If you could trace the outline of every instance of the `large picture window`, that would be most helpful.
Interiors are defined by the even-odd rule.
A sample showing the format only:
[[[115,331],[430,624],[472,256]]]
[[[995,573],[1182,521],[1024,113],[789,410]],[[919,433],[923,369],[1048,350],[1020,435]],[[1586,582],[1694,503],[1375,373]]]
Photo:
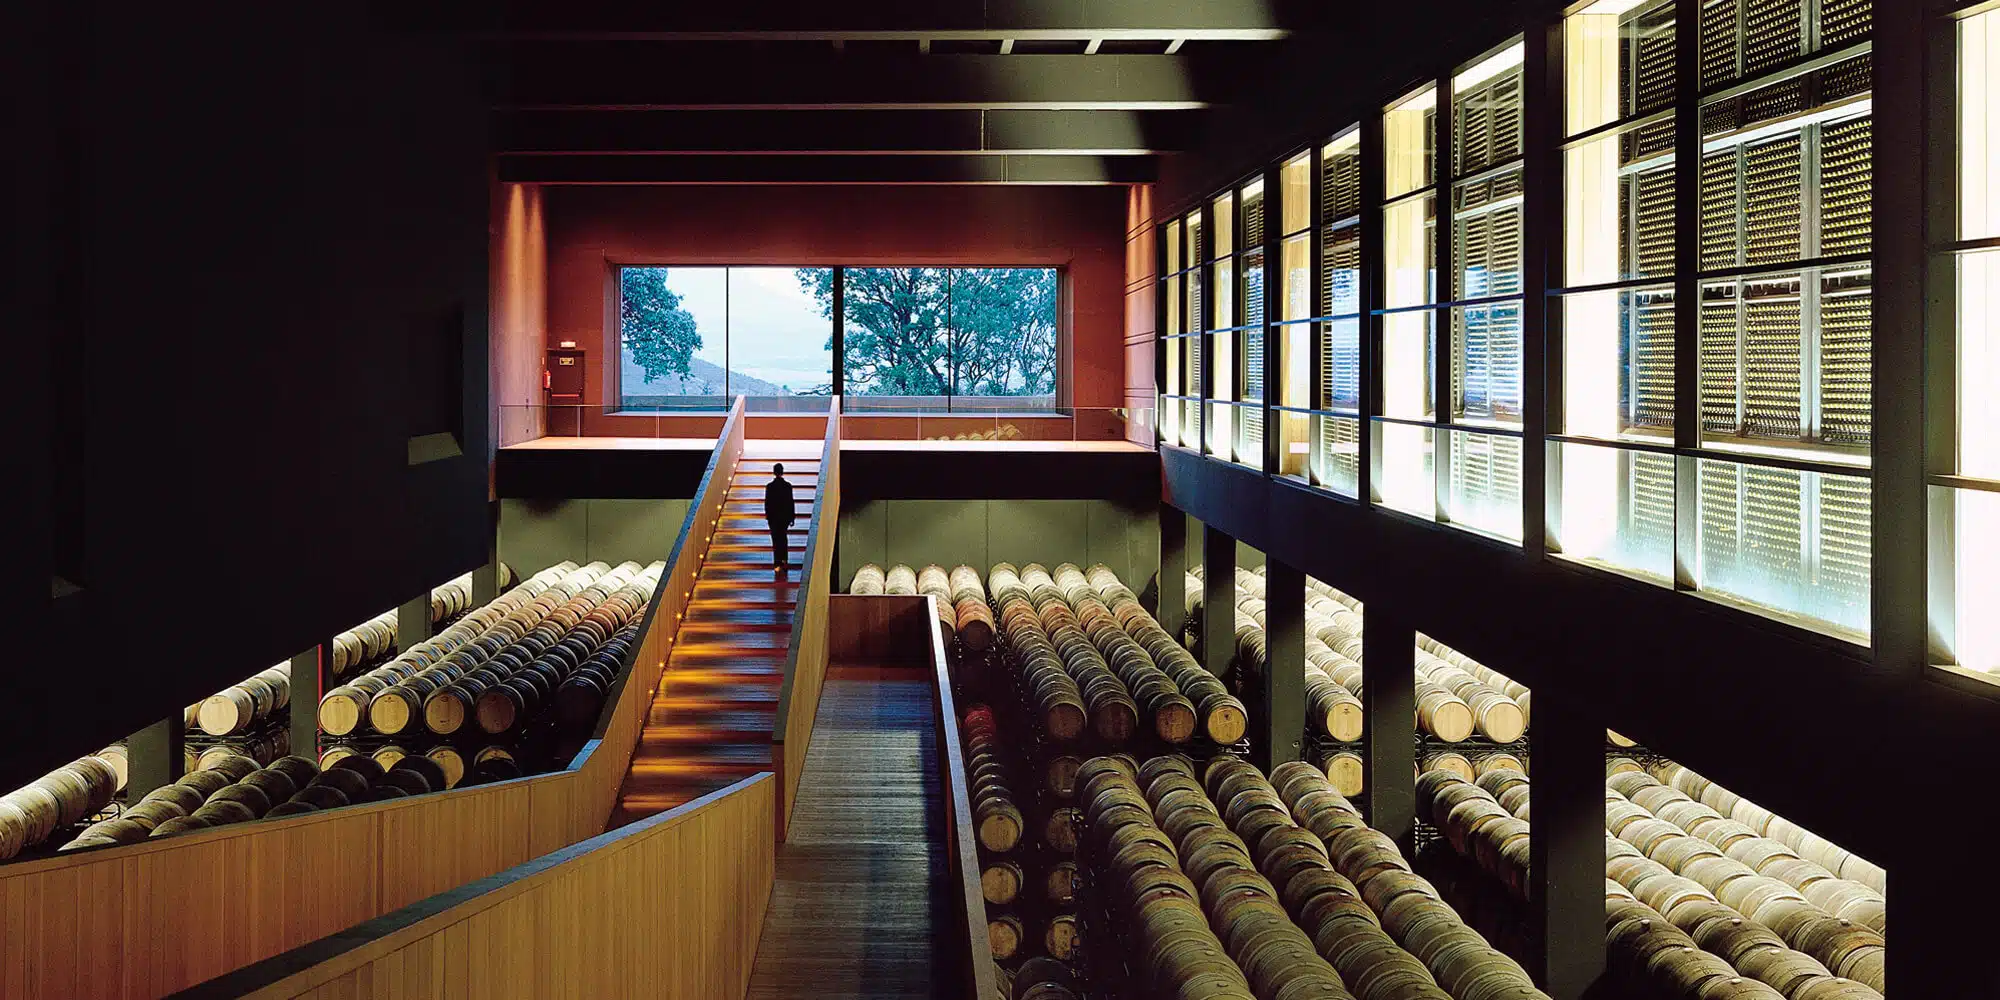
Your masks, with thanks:
[[[851,397],[844,409],[1028,411],[1056,409],[1060,314],[1060,276],[1057,268],[967,267],[751,267],[634,265],[618,272],[619,407],[627,411],[722,410],[740,395],[752,410],[823,410],[835,391]]]

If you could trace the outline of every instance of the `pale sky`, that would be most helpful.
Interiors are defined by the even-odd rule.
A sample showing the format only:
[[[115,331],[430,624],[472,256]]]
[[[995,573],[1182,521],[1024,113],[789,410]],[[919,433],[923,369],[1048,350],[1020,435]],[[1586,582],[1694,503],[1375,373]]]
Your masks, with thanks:
[[[668,267],[666,283],[694,318],[704,343],[697,355],[719,366],[798,391],[831,382],[832,355],[827,346],[832,321],[821,315],[815,301],[801,288],[793,267],[689,267]]]

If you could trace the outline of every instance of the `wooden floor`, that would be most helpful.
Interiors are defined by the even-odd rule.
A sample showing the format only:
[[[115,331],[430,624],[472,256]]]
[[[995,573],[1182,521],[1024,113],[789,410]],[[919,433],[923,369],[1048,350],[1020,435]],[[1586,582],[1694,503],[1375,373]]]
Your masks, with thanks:
[[[777,877],[747,995],[754,1000],[791,998],[929,998],[944,995],[950,978],[934,938],[945,928],[945,883],[950,874],[943,852],[930,684],[923,680],[865,680],[831,676],[826,683],[786,843],[779,848]]]

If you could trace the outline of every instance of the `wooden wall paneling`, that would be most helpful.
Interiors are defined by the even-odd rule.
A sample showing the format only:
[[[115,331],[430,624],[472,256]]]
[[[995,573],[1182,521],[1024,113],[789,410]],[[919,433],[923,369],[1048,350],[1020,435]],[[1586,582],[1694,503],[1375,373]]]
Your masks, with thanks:
[[[532,790],[520,783],[504,783],[451,797],[434,808],[393,810],[380,814],[382,842],[403,848],[384,852],[381,865],[380,910],[392,910],[450,888],[499,872],[530,859],[530,823],[522,821],[529,816]]]
[[[116,865],[92,865],[51,870],[38,878],[0,880],[0,919],[5,919],[6,934],[0,938],[0,997],[15,998],[76,996],[110,997],[121,995],[123,967],[118,961],[98,961],[92,942],[118,939],[123,932],[125,896],[122,870]]]
[[[854,663],[921,664],[928,661],[929,646],[913,633],[926,613],[923,596],[889,595],[866,596],[837,593],[830,595],[827,628],[828,660],[831,664]]]
[[[369,930],[372,940],[319,942],[327,957],[303,968],[285,958],[268,962],[180,994],[186,1000],[241,996],[267,1000],[338,997],[344,1000],[590,998],[619,996],[740,997],[749,974],[775,874],[776,776],[759,774],[654,818],[600,836],[561,857],[544,858],[503,873],[495,883],[460,890],[466,898],[407,909]]]

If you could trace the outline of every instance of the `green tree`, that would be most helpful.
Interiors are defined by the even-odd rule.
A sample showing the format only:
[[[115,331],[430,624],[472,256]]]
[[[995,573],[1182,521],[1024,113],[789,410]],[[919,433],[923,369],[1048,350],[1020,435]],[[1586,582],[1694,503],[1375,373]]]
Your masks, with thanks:
[[[1056,355],[1057,279],[1054,269],[1018,268],[850,268],[845,271],[844,364],[846,390],[852,394],[895,395],[1046,395],[1054,392]],[[831,270],[800,271],[800,284],[829,318],[833,311]]]
[[[668,269],[663,267],[631,267],[621,269],[620,321],[624,345],[644,371],[648,384],[667,376],[689,377],[692,357],[704,344],[692,314],[681,306],[681,297],[667,287]]]

